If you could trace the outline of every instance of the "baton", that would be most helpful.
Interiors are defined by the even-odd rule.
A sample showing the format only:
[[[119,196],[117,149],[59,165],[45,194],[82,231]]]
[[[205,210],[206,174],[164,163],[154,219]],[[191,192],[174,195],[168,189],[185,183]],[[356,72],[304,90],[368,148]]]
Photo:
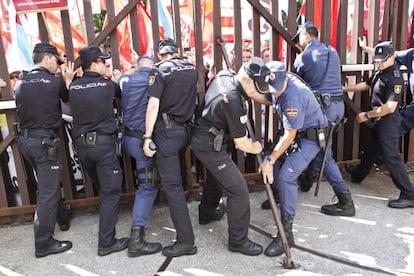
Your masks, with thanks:
[[[329,123],[329,126],[327,140],[327,144],[324,153],[320,170],[318,176],[314,194],[314,196],[317,196],[319,191],[320,182],[322,178],[323,173],[325,166],[328,153],[330,147],[332,143],[332,138],[333,132],[335,128],[336,123]]]
[[[282,264],[284,268],[294,269],[294,265],[286,236],[281,220],[280,216],[276,208],[276,204],[270,184],[264,184],[267,196],[269,200],[273,216],[278,230],[280,235],[283,248],[285,253],[285,257]],[[247,120],[247,126],[248,132],[254,143],[256,141],[253,129],[249,120]],[[263,163],[261,154],[255,154],[259,165]]]

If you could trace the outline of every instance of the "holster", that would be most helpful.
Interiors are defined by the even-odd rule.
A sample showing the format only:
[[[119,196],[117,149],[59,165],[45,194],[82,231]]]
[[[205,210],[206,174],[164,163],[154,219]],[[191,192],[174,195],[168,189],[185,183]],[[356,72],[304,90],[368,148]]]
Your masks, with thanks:
[[[137,188],[139,188],[139,185],[144,184],[150,185],[154,185],[158,186],[160,183],[160,178],[158,173],[158,169],[155,167],[146,167],[148,168],[143,168],[138,170],[137,173],[138,175]],[[145,179],[140,179],[140,174],[145,174]]]
[[[117,131],[115,139],[116,151],[117,156],[121,157],[122,155],[122,147],[123,137],[125,130],[125,125],[120,121],[118,121],[118,124]]]
[[[60,144],[60,139],[59,137],[53,138],[46,137],[42,139],[42,145],[45,145],[47,149],[48,157],[49,160],[52,161],[56,161],[58,150],[59,152]]]
[[[223,143],[224,137],[224,130],[222,129],[219,130],[215,127],[210,127],[208,131],[209,133],[213,134],[213,149],[218,152],[221,151]]]
[[[316,141],[321,148],[321,149],[325,149],[325,148],[327,144],[327,129],[325,128],[309,128],[309,129],[302,131],[299,132],[297,136],[308,139],[314,141]]]

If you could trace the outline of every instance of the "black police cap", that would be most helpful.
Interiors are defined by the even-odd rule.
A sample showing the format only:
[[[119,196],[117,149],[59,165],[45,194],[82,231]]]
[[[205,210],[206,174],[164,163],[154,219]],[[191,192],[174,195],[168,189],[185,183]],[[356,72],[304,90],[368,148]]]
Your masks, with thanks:
[[[79,53],[80,58],[82,67],[84,67],[89,66],[92,62],[96,62],[99,59],[108,59],[111,57],[110,54],[107,54],[103,53],[99,47],[95,45],[91,45],[80,50]]]
[[[269,79],[270,71],[268,67],[266,67],[262,60],[258,57],[252,57],[250,61],[245,64],[244,69],[247,74],[254,82],[257,90],[261,93],[268,93],[269,91]]]
[[[46,53],[54,55],[57,59],[58,64],[60,65],[64,63],[58,52],[56,47],[48,43],[37,43],[34,48],[33,53]]]
[[[392,41],[383,41],[385,42],[378,43],[375,48],[374,50],[374,54],[373,61],[376,62],[382,62],[387,60],[390,56],[394,54],[394,46]]]

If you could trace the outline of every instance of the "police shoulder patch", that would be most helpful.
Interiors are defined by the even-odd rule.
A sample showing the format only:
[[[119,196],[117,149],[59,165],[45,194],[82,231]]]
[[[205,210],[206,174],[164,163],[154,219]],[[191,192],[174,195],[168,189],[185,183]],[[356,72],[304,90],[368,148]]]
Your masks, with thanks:
[[[298,109],[294,108],[289,108],[287,109],[286,110],[286,115],[289,117],[293,118],[297,116],[298,114]]]
[[[394,93],[396,94],[400,94],[402,90],[402,85],[394,85]]]
[[[242,124],[246,124],[248,119],[247,115],[244,115],[240,117],[240,121]]]
[[[395,77],[400,77],[400,71],[397,69],[393,71],[394,78]]]
[[[155,75],[151,75],[149,76],[148,85],[151,86],[155,83],[156,76]]]

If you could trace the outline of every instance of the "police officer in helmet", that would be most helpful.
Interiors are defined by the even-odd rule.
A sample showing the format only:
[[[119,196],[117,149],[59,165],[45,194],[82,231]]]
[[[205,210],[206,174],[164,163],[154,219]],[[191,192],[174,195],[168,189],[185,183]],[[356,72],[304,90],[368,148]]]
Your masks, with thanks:
[[[196,98],[197,73],[194,65],[178,57],[178,50],[174,40],[168,38],[158,41],[158,50],[160,61],[149,75],[148,92],[149,97],[145,119],[145,132],[143,137],[144,141],[143,147],[145,155],[151,157],[155,155],[156,163],[161,180],[161,184],[166,195],[170,209],[170,213],[177,235],[175,244],[164,247],[162,251],[163,255],[173,257],[196,254],[197,248],[194,244],[194,235],[183,188],[181,174],[179,152],[188,145],[188,138],[189,124],[193,117],[195,109]],[[150,148],[151,142],[155,142],[156,150]]]
[[[227,151],[229,145],[233,143],[238,150],[258,155],[262,150],[261,142],[254,142],[246,135],[246,123],[248,119],[246,104],[246,99],[253,98],[268,103],[264,95],[260,94],[268,91],[269,70],[258,57],[254,57],[241,68],[237,75],[229,71],[221,71],[215,76],[210,84],[205,96],[205,102],[201,116],[197,121],[192,134],[191,148],[195,156],[201,161],[208,171],[206,182],[203,188],[203,194],[199,208],[201,224],[202,220],[213,220],[221,218],[215,212],[223,190],[227,197],[227,211],[229,240],[228,245],[228,250],[248,255],[258,255],[262,253],[262,246],[248,239],[248,230],[250,219],[249,191],[245,179]]]

